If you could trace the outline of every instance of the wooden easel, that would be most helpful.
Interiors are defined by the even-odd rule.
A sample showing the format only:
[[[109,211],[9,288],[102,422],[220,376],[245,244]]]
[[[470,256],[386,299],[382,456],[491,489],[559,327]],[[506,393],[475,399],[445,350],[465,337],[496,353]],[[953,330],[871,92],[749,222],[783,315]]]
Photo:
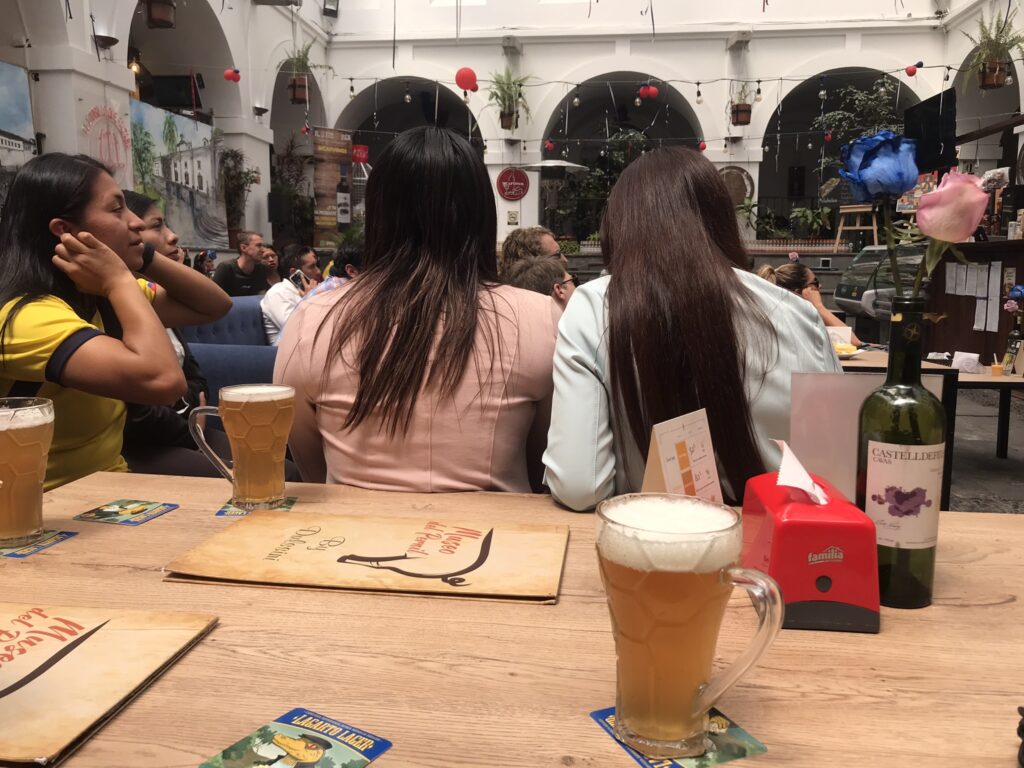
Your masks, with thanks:
[[[838,253],[840,243],[844,232],[857,231],[872,231],[873,245],[879,245],[877,220],[874,214],[872,205],[847,205],[839,207],[837,233],[832,253]],[[866,213],[869,218],[869,224],[864,224],[860,218]],[[852,223],[850,223],[849,217],[852,217]]]

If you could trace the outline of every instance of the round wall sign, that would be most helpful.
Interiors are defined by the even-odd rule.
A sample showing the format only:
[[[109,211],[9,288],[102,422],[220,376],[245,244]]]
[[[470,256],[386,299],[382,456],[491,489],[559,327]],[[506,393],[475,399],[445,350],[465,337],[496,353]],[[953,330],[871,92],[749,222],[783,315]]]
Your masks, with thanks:
[[[529,179],[525,172],[517,168],[507,167],[500,172],[496,181],[497,191],[501,198],[508,201],[518,201],[525,197],[529,190]]]

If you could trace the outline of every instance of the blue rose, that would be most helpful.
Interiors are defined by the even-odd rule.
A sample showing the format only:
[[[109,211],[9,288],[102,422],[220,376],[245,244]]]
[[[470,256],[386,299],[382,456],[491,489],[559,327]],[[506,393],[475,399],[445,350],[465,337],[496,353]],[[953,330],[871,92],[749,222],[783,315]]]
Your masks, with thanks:
[[[1024,284],[1015,285],[1009,292],[1008,298],[1015,300],[1019,302],[1024,300]]]
[[[881,131],[872,136],[864,136],[841,148],[841,158],[846,167],[839,170],[840,176],[849,182],[855,198],[859,202],[869,202],[877,197],[888,196],[897,197],[914,188],[917,183],[919,174],[915,159],[916,142],[890,131]]]

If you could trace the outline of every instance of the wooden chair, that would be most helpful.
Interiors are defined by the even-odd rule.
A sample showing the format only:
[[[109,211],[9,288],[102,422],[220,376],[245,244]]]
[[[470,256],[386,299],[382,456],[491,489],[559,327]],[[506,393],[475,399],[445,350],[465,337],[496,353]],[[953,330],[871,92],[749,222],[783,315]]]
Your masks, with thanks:
[[[833,253],[838,253],[839,246],[842,240],[844,232],[857,231],[872,231],[873,245],[879,245],[877,220],[874,214],[872,205],[866,204],[864,205],[850,205],[840,206],[839,211],[836,237],[833,248]],[[865,213],[869,219],[869,224],[864,224],[861,218]]]

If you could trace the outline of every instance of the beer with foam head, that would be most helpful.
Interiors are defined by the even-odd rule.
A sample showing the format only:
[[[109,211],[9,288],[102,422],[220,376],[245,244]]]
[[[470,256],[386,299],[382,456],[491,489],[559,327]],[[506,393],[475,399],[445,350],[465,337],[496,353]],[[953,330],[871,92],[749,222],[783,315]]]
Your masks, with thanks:
[[[42,514],[42,495],[49,450],[53,434],[53,410],[51,401],[39,398],[0,398],[0,547],[12,547],[30,544],[39,538],[43,531]]]
[[[597,547],[600,568],[610,611],[617,655],[616,733],[620,739],[650,757],[677,757],[703,754],[708,723],[707,712],[713,701],[706,700],[720,625],[735,582],[742,587],[751,573],[734,567],[741,555],[742,533],[738,514],[729,508],[694,498],[649,494],[635,494],[612,499],[599,506]],[[777,624],[745,664],[738,662],[732,678],[718,688],[719,695],[763,652],[781,623],[781,601],[775,589],[778,606]]]
[[[232,503],[242,509],[271,508],[283,502],[285,485],[284,465],[287,442],[294,417],[294,389],[285,385],[254,385],[227,386],[219,392],[219,414],[232,449],[234,493]]]

